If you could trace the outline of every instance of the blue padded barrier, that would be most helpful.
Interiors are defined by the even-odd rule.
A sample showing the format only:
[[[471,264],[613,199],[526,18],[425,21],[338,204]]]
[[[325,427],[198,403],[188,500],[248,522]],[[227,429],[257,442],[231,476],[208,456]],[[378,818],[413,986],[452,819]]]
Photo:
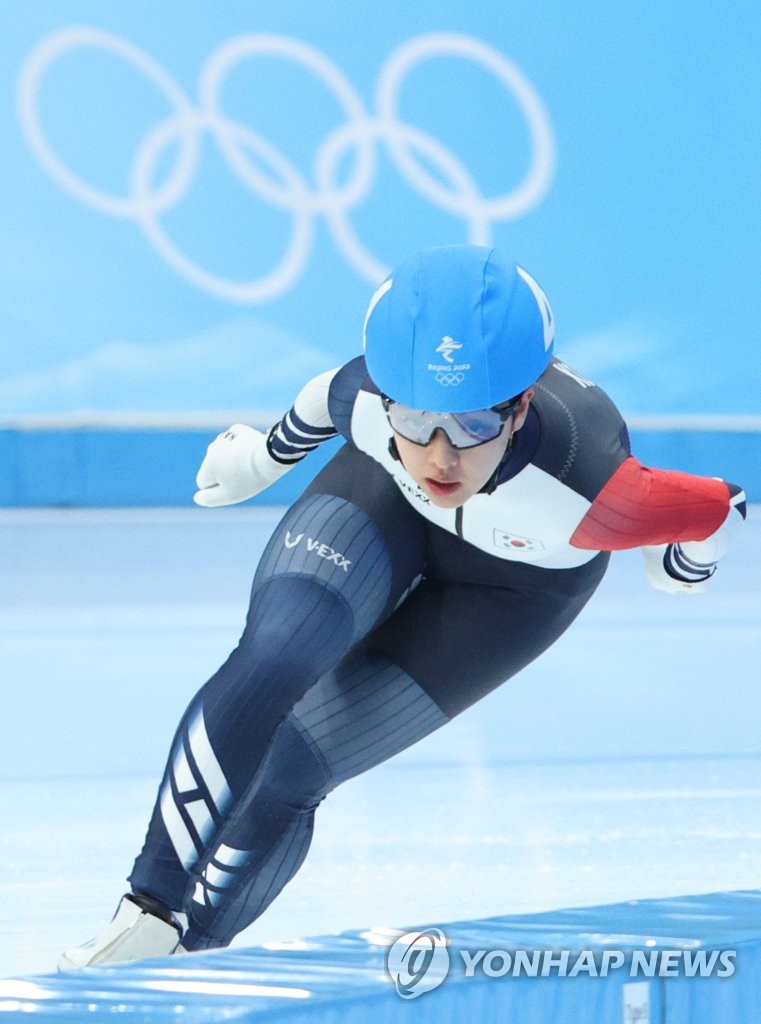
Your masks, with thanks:
[[[202,953],[59,975],[38,976],[0,981],[0,1013],[17,1014],[19,1019],[93,1022],[118,1013],[122,1019],[276,1022],[280,1024],[388,1024],[413,1020],[418,1024],[446,1024],[469,1021],[509,1024],[619,1024],[750,1024],[761,1018],[761,892],[753,891],[653,900],[438,925],[447,940],[447,961],[434,979],[440,984],[408,999],[400,996],[387,971],[387,951],[394,935],[386,930],[344,933],[271,949],[257,948]],[[520,971],[515,971],[518,950],[527,951]],[[465,962],[486,965],[467,974]]]
[[[0,427],[0,507],[146,507],[191,505],[195,474],[208,444],[223,425],[185,428],[76,426],[65,428]],[[743,485],[750,501],[761,501],[761,432],[752,429],[720,430],[658,429],[632,429],[633,451],[645,464],[705,475],[720,476]],[[290,504],[341,443],[335,440],[324,445],[272,487],[253,500],[257,504],[280,505]]]
[[[135,507],[192,506],[195,475],[207,446],[221,427],[177,429],[143,428],[107,428],[86,426],[66,429],[0,429],[0,507]],[[327,443],[256,500],[262,505],[283,505],[291,503],[338,447],[337,440]]]

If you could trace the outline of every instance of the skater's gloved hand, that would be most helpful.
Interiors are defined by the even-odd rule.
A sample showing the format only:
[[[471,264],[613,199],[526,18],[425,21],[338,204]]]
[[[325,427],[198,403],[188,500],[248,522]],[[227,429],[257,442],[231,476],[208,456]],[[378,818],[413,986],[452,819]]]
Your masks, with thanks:
[[[651,585],[657,589],[671,593],[699,594],[706,591],[716,570],[716,562],[700,562],[685,555],[683,549],[685,545],[677,544],[650,545],[642,547],[647,574]]]
[[[713,533],[703,540],[642,547],[649,580],[655,588],[673,593],[688,593],[693,594],[705,592],[716,571],[718,561],[727,553],[733,537],[746,516],[746,501],[744,491],[731,484],[732,494],[728,514],[723,524]]]
[[[235,424],[219,435],[210,444],[196,476],[196,482],[199,489],[194,496],[194,500],[199,506],[216,507],[242,502],[258,494],[282,476],[291,467],[276,462],[269,454],[266,444],[266,435],[247,425]]]

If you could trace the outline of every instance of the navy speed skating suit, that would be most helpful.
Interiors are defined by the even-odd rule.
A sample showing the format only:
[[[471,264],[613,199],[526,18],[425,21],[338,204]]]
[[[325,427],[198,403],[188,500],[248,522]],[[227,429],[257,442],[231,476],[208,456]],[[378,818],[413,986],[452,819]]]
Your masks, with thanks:
[[[626,427],[616,408],[598,387],[555,359],[538,382],[526,421],[491,485],[455,510],[434,506],[394,455],[391,430],[380,398],[360,358],[309,383],[268,438],[269,457],[281,465],[293,464],[321,442],[340,433],[347,442],[283,518],[269,542],[256,571],[245,631],[235,651],[192,701],[178,728],[144,847],[130,877],[133,888],[188,916],[186,950],[225,945],[265,909],[301,865],[309,847],[315,810],[328,791],[429,734],[531,662],[564,632],[599,585],[613,549],[643,547],[651,580],[689,586],[710,574],[681,567],[677,542],[704,540],[745,511],[742,491],[720,480],[644,468],[630,453]]]

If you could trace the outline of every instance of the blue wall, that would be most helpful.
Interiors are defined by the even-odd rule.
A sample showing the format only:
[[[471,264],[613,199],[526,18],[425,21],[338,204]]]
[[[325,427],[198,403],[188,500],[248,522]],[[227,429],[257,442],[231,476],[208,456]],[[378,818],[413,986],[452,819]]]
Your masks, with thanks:
[[[167,429],[82,427],[71,429],[0,430],[0,507],[25,506],[34,507],[189,506],[192,502],[195,474],[206,447],[216,431],[210,428]],[[648,465],[714,476],[742,483],[751,501],[761,501],[761,433],[740,430],[730,435],[710,431],[674,430],[632,430],[633,451]],[[338,448],[338,440],[327,443],[265,492],[253,499],[254,504],[279,505],[293,502],[315,473]]]
[[[36,1019],[61,1021],[110,1020],[115,1012],[142,1014],[157,1022],[176,1020],[179,1009],[195,1020],[213,1020],[227,1015],[239,1021],[286,1024],[343,1024],[371,1019],[380,1024],[437,1024],[441,1021],[472,1020],[545,1024],[549,1021],[620,1022],[624,1024],[743,1024],[756,1020],[761,1002],[761,933],[758,926],[759,892],[739,891],[459,922],[411,929],[402,948],[417,934],[419,958],[394,956],[392,943],[396,936],[387,927],[310,939],[288,948],[219,950],[187,956],[0,982],[0,1011],[33,1012]],[[436,950],[432,955],[419,937],[436,933]],[[392,975],[405,996],[399,997]]]

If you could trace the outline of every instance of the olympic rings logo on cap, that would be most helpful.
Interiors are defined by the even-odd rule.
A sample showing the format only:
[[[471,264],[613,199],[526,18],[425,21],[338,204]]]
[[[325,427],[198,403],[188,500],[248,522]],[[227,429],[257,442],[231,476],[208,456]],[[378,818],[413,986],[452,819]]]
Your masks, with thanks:
[[[376,285],[390,270],[363,244],[350,220],[350,213],[367,198],[374,184],[380,145],[407,183],[432,205],[465,221],[469,243],[490,245],[493,225],[525,214],[542,200],[553,177],[555,150],[550,118],[537,92],[516,66],[498,50],[469,36],[455,33],[429,33],[409,39],[389,54],[377,77],[375,114],[369,112],[352,82],[327,56],[311,44],[289,36],[264,33],[233,37],[212,52],[199,72],[199,104],[195,106],[174,78],[149,55],[123,38],[96,28],[72,26],[49,35],[30,52],[18,74],[18,113],[29,146],[46,171],[73,196],[109,217],[133,219],[156,251],[174,271],[204,291],[233,302],[263,303],[288,292],[304,271],[313,249],[317,218],[322,216],[339,251],[357,274]],[[40,122],[40,95],[47,71],[63,54],[89,46],[104,50],[140,71],[158,90],[173,112],[143,136],[132,159],[126,196],[102,191],[77,176],[56,153]],[[520,108],[529,128],[531,158],[523,180],[511,190],[490,198],[484,196],[468,167],[438,140],[399,118],[399,96],[410,72],[424,62],[444,55],[474,62],[495,77]],[[199,167],[202,138],[211,136],[230,171],[254,196],[291,216],[289,243],[279,262],[268,272],[250,281],[235,281],[213,274],[183,252],[161,223],[161,217],[186,197]],[[221,99],[224,83],[241,61],[265,56],[290,61],[311,73],[334,95],[346,121],[327,134],[314,155],[311,183],[274,144],[251,127],[224,115]],[[169,151],[177,153],[162,185],[154,185],[158,165],[165,165]],[[346,183],[337,184],[338,170],[353,153],[353,167]]]
[[[463,382],[466,376],[461,372],[442,372],[440,371],[435,374],[435,381],[443,386],[456,386]]]

